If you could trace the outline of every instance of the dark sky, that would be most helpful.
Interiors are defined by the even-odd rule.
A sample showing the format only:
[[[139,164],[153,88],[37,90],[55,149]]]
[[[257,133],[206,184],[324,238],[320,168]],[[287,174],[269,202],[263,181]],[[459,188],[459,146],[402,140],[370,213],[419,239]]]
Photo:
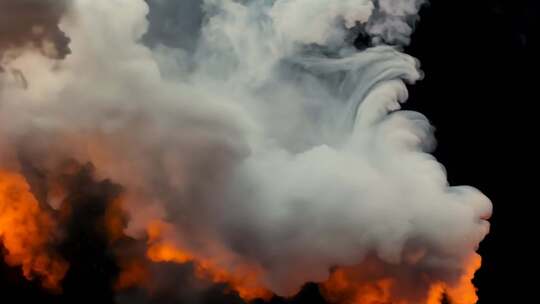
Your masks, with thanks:
[[[533,168],[537,136],[533,132],[537,113],[534,109],[538,100],[539,76],[533,72],[539,71],[540,39],[540,3],[536,0],[433,0],[423,10],[411,43],[406,52],[420,59],[426,78],[411,88],[410,100],[405,107],[423,112],[435,124],[438,143],[436,157],[447,167],[450,183],[474,185],[490,197],[494,205],[491,234],[481,245],[480,252],[484,259],[484,265],[477,275],[476,284],[479,288],[480,304],[505,303],[537,303],[536,289],[532,286],[535,282],[533,267],[537,266],[534,247],[536,238],[534,211],[536,197],[526,195],[536,179]],[[114,272],[110,270],[111,256],[101,250],[80,250],[82,265],[79,273],[71,273],[66,286],[75,286],[64,296],[47,295],[41,291],[37,282],[30,283],[21,278],[17,269],[9,268],[0,261],[0,291],[3,299],[17,296],[18,300],[8,301],[4,303],[35,301],[42,303],[109,303],[113,298],[106,282]],[[317,292],[316,286],[309,285],[292,303],[318,304],[323,302]],[[240,303],[235,297],[214,298],[214,294],[208,294],[208,303]],[[70,246],[86,246],[75,241]],[[94,256],[84,257],[84,252]],[[97,280],[103,284],[93,284]]]

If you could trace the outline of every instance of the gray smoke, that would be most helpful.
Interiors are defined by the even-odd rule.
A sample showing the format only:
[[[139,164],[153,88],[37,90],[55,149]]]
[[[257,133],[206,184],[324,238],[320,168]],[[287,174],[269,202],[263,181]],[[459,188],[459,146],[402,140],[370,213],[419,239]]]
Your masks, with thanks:
[[[131,220],[127,233],[140,238],[150,221],[161,218],[176,227],[168,240],[233,272],[246,260],[262,269],[258,283],[280,295],[292,295],[307,281],[326,281],[332,267],[360,265],[367,256],[375,256],[402,285],[425,289],[425,281],[417,283],[400,281],[420,277],[432,282],[454,284],[489,229],[490,201],[473,187],[449,187],[443,167],[429,154],[435,146],[429,121],[419,113],[400,110],[400,103],[407,99],[407,86],[422,78],[417,60],[384,43],[406,44],[422,1],[400,0],[288,0],[200,1],[118,0],[114,1],[74,0],[59,26],[70,37],[72,54],[59,63],[30,48],[8,63],[8,68],[25,73],[25,89],[13,74],[0,74],[0,167],[13,166],[17,148],[33,152],[35,163],[52,170],[60,160],[70,157],[95,164],[99,174],[127,187],[126,204]],[[375,46],[358,52],[349,36],[360,28],[372,37]]]
[[[372,36],[375,43],[387,43],[401,45],[410,43],[410,37],[413,32],[414,26],[418,18],[418,13],[421,7],[427,0],[375,0],[375,4],[376,10],[370,19],[366,27],[368,33]]]

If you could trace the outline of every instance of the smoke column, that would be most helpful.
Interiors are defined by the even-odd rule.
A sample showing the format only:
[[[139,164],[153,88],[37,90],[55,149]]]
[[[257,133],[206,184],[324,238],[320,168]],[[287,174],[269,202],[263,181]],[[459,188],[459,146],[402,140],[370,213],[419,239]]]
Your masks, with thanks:
[[[382,303],[440,303],[443,293],[455,304],[477,303],[471,280],[481,261],[475,250],[488,231],[491,202],[474,187],[448,185],[444,167],[429,154],[434,148],[433,128],[422,114],[399,109],[408,96],[406,86],[423,78],[418,61],[400,51],[408,43],[423,0],[250,0],[236,1],[206,0],[76,0],[68,1],[1,1],[0,22],[10,24],[0,30],[0,172],[0,176],[25,176],[32,183],[26,167],[40,168],[43,192],[31,187],[44,212],[58,212],[70,197],[65,187],[55,181],[67,160],[94,165],[96,179],[108,179],[121,186],[120,204],[128,219],[119,232],[144,243],[143,263],[192,263],[196,277],[229,286],[245,300],[295,295],[306,282],[318,282],[328,302],[365,304]],[[143,288],[151,273],[126,266],[127,277],[142,277],[126,284]],[[17,15],[39,21],[37,25],[5,17],[1,14]],[[0,206],[11,203],[10,196],[0,196]],[[0,227],[0,241],[6,242],[6,235]]]

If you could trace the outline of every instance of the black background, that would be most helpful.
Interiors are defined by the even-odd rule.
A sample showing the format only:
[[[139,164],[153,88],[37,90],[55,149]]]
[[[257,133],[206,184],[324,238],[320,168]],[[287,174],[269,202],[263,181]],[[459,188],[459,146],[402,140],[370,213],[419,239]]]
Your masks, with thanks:
[[[447,168],[449,180],[452,185],[468,184],[478,188],[492,200],[494,207],[491,233],[481,245],[480,252],[483,257],[483,267],[477,274],[475,283],[479,287],[480,304],[505,303],[538,303],[535,286],[537,279],[534,247],[536,239],[534,208],[536,201],[535,191],[536,143],[538,137],[535,133],[537,93],[540,86],[538,82],[539,56],[540,3],[535,0],[516,0],[512,1],[490,0],[432,0],[422,11],[411,45],[406,48],[406,52],[420,59],[426,78],[410,88],[410,99],[404,108],[417,110],[425,114],[435,126],[438,145],[435,155]],[[44,303],[112,303],[112,292],[109,287],[115,273],[110,273],[110,258],[95,250],[78,250],[77,254],[82,262],[80,273],[71,273],[64,287],[68,289],[65,296],[52,296],[41,291],[37,282],[28,282],[20,277],[19,270],[0,264],[0,303],[11,303],[33,301]],[[321,303],[316,286],[310,285],[292,302],[311,304]],[[208,302],[217,303],[238,302],[230,297],[211,298]]]
[[[491,233],[481,245],[480,252],[483,257],[483,266],[476,276],[475,283],[479,289],[480,303],[538,303],[535,286],[538,280],[535,276],[537,263],[533,249],[537,238],[534,226],[534,208],[536,197],[532,194],[537,178],[534,173],[537,137],[535,128],[538,98],[539,38],[540,2],[533,0],[498,1],[482,0],[467,1],[459,0],[435,0],[422,10],[421,18],[407,52],[419,58],[426,76],[423,81],[410,88],[411,94],[407,107],[424,113],[435,125],[438,142],[436,156],[447,168],[449,180],[452,185],[464,184],[476,186],[493,201],[494,213],[491,222]]]

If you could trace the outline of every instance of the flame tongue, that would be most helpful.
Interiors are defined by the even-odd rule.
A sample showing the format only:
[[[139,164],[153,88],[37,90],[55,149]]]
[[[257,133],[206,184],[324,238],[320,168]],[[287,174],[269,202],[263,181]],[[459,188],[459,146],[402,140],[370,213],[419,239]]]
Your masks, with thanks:
[[[231,289],[238,293],[244,300],[249,301],[256,299],[271,299],[272,293],[259,282],[260,276],[260,271],[256,266],[245,263],[237,263],[232,271],[221,265],[215,259],[207,258],[203,258],[185,249],[180,248],[172,243],[161,240],[162,229],[167,229],[168,225],[161,222],[154,222],[148,228],[148,234],[149,238],[147,254],[148,259],[153,262],[172,262],[181,264],[188,263],[193,263],[195,267],[195,274],[198,278],[211,281],[215,283],[224,283],[229,285]],[[220,257],[225,258],[226,254]]]
[[[24,276],[29,279],[36,277],[41,278],[43,286],[49,289],[60,290],[60,282],[66,272],[68,267],[67,263],[56,256],[48,250],[49,241],[55,230],[55,224],[52,218],[40,208],[39,203],[31,193],[29,185],[21,175],[9,172],[0,172],[0,243],[5,247],[5,262],[13,266],[21,266]]]

